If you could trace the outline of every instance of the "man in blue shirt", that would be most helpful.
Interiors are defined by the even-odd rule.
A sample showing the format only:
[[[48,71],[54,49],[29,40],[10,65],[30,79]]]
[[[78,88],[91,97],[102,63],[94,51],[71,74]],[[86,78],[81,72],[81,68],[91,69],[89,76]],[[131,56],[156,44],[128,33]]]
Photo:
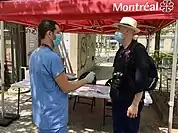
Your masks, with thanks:
[[[60,29],[58,25],[55,21],[49,20],[42,20],[38,27],[38,32],[40,40],[40,46],[32,54],[30,58],[30,78],[32,98],[32,104],[33,122],[37,125],[39,133],[67,133],[68,113],[68,93],[78,88],[87,83],[91,83],[95,77],[95,73],[91,72],[83,79],[78,81],[68,82],[68,79],[64,71],[64,67],[60,56],[56,54],[53,50],[54,46],[60,45],[61,38]]]

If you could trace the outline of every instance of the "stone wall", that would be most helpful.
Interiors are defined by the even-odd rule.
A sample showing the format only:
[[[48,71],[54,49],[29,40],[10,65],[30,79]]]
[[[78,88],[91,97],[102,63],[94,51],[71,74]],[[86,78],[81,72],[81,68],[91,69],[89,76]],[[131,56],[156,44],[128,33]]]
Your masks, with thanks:
[[[95,51],[96,39],[96,35],[94,34],[70,34],[70,48],[69,56],[74,73],[78,75],[76,76],[80,76],[83,73],[87,71],[89,71],[94,67],[95,63]]]

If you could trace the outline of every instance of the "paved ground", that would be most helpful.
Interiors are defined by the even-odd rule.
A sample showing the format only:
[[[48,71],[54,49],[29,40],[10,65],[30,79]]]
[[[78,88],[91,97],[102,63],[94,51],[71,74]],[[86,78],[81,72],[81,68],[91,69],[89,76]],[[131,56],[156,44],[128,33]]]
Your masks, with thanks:
[[[72,107],[73,103],[73,99],[72,98],[69,102],[69,128],[68,132],[71,133],[112,133],[112,122],[111,118],[108,118],[105,126],[102,125],[103,105],[103,100],[101,99],[97,99],[96,103],[96,107],[94,108],[93,113],[90,113],[90,107],[87,105],[81,105],[77,104],[75,109],[73,112]],[[12,123],[10,126],[6,127],[0,127],[0,133],[35,133],[36,131],[36,127],[32,124],[31,115],[31,104],[32,103],[28,102],[27,103],[21,104],[21,111],[20,109],[21,118],[18,120]],[[162,133],[159,129],[160,127],[164,127],[161,123],[155,111],[152,106],[148,107],[144,107],[141,120],[141,133]],[[96,67],[94,71],[97,73],[98,83],[105,83],[107,79],[111,77],[112,70],[111,63],[102,63],[100,67]],[[10,112],[15,112],[16,105],[17,101],[17,96],[10,95],[6,95],[6,109]],[[22,101],[28,97],[27,94],[26,95],[22,95],[21,100]]]

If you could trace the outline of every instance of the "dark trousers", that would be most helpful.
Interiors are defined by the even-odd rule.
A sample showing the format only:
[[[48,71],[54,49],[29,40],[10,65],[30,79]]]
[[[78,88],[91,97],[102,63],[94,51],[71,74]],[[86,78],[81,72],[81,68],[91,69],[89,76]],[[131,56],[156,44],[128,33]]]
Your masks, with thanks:
[[[112,102],[112,111],[113,117],[112,115],[113,119],[113,133],[139,133],[140,116],[141,111],[143,107],[143,103],[144,102],[140,103],[138,111],[138,116],[135,118],[130,118],[127,116],[127,112],[129,106],[131,106],[126,104],[113,101]]]

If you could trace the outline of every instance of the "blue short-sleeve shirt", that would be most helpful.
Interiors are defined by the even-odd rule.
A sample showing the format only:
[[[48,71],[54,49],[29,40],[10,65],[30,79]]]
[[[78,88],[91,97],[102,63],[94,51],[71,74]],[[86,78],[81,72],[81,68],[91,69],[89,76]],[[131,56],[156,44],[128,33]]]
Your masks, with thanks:
[[[59,87],[55,81],[56,75],[57,77],[60,73],[64,72],[64,67],[60,56],[48,48],[37,48],[32,54],[30,58],[30,79],[32,98],[32,108],[33,120],[34,122],[39,128],[48,130],[53,129],[65,129],[66,131],[68,120],[68,95],[63,92]]]

